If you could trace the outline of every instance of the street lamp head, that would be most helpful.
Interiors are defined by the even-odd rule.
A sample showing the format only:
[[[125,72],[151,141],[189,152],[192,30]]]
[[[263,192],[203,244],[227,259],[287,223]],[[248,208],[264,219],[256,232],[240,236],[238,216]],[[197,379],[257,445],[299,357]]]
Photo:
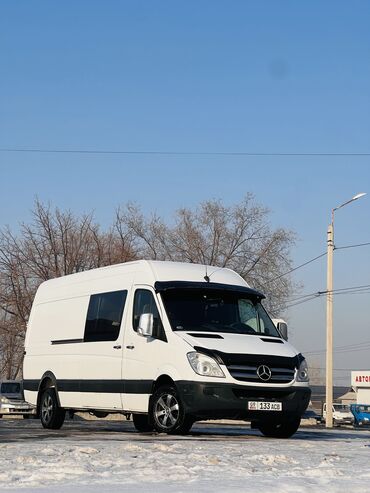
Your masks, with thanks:
[[[341,208],[346,205],[347,205],[360,198],[366,195],[365,191],[357,194],[349,200],[336,207],[333,210],[332,208],[332,213],[336,210]]]
[[[360,193],[359,193],[352,198],[351,200],[353,201],[358,199],[366,195],[366,193],[364,192]]]

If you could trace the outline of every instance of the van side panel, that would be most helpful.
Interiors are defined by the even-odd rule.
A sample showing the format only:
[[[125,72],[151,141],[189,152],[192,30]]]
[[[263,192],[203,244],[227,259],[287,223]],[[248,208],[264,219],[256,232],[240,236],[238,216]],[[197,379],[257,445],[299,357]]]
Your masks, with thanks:
[[[89,273],[82,273],[46,282],[41,285],[35,299],[27,332],[24,363],[25,397],[30,402],[36,405],[38,386],[42,377],[47,371],[55,374],[61,407],[74,408],[122,410],[122,353],[123,337],[127,308],[127,299],[125,305],[119,334],[116,341],[105,341],[83,342],[87,312],[91,295],[95,294],[126,290],[130,292],[135,264],[125,267],[121,267],[111,275],[102,269],[104,277],[92,279],[90,274],[89,282],[79,282]]]

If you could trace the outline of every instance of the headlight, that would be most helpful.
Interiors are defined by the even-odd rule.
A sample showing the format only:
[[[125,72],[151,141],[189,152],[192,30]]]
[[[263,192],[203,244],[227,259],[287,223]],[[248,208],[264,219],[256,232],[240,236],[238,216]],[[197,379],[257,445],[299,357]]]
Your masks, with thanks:
[[[297,381],[302,382],[307,382],[309,381],[308,366],[306,360],[304,359],[301,363],[298,369],[297,376]]]
[[[369,418],[368,417],[364,417],[363,420],[365,421],[369,421]]]
[[[216,377],[225,377],[224,373],[217,362],[211,357],[201,353],[195,352],[191,352],[187,354],[187,357],[191,366],[196,373],[203,376]]]
[[[10,402],[9,399],[8,400],[5,396],[1,396],[0,398],[0,402],[3,403],[8,403]]]

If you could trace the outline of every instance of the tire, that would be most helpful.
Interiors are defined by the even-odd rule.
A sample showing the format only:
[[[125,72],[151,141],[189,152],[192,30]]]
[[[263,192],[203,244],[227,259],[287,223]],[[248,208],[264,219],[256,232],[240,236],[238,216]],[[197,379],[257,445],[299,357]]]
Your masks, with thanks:
[[[154,392],[150,403],[149,418],[155,430],[162,433],[173,434],[185,434],[189,432],[195,420],[190,416],[185,414],[185,410],[175,386],[166,385],[161,387],[160,387]]]
[[[65,417],[65,409],[61,408],[58,403],[55,391],[53,388],[47,388],[43,393],[41,397],[40,404],[40,414],[41,422],[43,427],[49,429],[59,429],[62,427]]]
[[[136,430],[139,432],[150,432],[154,430],[154,426],[149,421],[149,416],[146,414],[133,414],[132,416],[134,425]]]
[[[258,427],[262,434],[267,437],[278,438],[289,438],[296,433],[300,425],[301,417],[295,417],[285,421],[281,423],[261,423]]]

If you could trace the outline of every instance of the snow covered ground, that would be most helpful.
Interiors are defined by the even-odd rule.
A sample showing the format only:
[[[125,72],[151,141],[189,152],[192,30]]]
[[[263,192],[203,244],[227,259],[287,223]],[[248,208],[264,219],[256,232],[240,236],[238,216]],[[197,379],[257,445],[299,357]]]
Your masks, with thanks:
[[[38,421],[13,421],[3,420],[0,424],[0,490],[25,493],[36,492],[54,493],[113,492],[194,492],[294,492],[319,491],[333,492],[358,489],[362,492],[370,492],[370,431],[345,429],[328,430],[315,428],[301,428],[294,438],[287,440],[275,440],[261,437],[258,432],[245,427],[235,426],[196,425],[191,435],[176,438],[165,435],[141,434],[134,432],[130,423],[86,422],[69,422],[58,432],[42,430]]]

